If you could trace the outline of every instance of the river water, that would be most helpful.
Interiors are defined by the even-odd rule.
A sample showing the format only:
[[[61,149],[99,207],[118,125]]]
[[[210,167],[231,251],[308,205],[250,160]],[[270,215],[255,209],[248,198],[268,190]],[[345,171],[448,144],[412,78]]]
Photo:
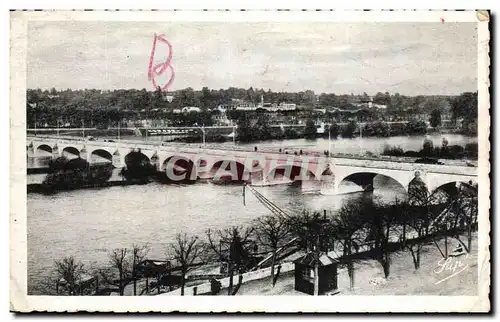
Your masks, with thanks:
[[[28,256],[28,289],[30,294],[39,294],[44,292],[40,286],[50,273],[55,260],[71,255],[88,264],[102,265],[106,263],[108,251],[114,248],[130,247],[134,244],[150,244],[150,258],[159,259],[165,258],[168,247],[177,233],[183,232],[203,238],[207,228],[217,229],[249,224],[258,217],[271,213],[249,191],[245,194],[246,205],[243,204],[243,188],[239,185],[215,185],[208,182],[200,182],[192,185],[165,185],[154,183],[146,185],[102,188],[63,192],[52,195],[29,194],[27,202]],[[346,199],[363,196],[370,199],[374,193],[384,201],[391,201],[405,193],[386,182],[377,187],[373,193],[353,193],[331,196],[316,194],[303,194],[300,188],[284,185],[255,188],[289,214],[305,210],[334,212]],[[362,139],[365,149],[376,153],[383,149],[384,143],[400,145],[404,149],[420,149],[423,138]],[[328,140],[286,140],[288,141],[258,143],[258,147],[267,147],[328,150]],[[332,145],[338,152],[355,153],[359,150],[359,140],[332,140]],[[462,144],[478,141],[474,138],[446,135],[450,144]],[[436,145],[441,144],[441,137],[431,137]],[[344,191],[354,191],[347,184]]]
[[[367,137],[347,139],[343,138],[330,140],[322,138],[311,140],[304,139],[282,140],[272,140],[255,143],[236,143],[237,146],[253,148],[254,147],[279,150],[279,148],[299,151],[300,149],[309,150],[313,150],[322,152],[329,149],[329,143],[331,152],[338,153],[356,154],[370,152],[377,154],[382,153],[385,145],[398,146],[405,150],[412,150],[417,151],[421,149],[424,139],[428,139],[433,141],[434,146],[441,146],[443,138],[448,139],[448,145],[464,145],[468,143],[477,143],[477,137],[472,137],[455,134],[434,134],[423,136],[397,136],[385,138],[371,137]],[[129,137],[134,140],[161,141],[162,136],[137,137]],[[226,142],[224,143],[209,144],[212,146],[223,146],[230,147],[236,144],[232,142]],[[114,137],[107,137],[112,138],[117,139]],[[125,139],[128,137],[121,137]],[[199,143],[194,145],[200,145]]]

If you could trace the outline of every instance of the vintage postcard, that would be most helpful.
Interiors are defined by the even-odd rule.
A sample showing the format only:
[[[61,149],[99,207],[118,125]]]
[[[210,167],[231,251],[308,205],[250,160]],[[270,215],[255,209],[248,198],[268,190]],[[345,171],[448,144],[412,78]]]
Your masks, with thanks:
[[[18,312],[42,311],[187,312],[488,312],[490,308],[490,196],[489,11],[382,11],[225,10],[173,11],[13,11],[10,15],[10,96],[11,125],[10,192],[10,310]]]

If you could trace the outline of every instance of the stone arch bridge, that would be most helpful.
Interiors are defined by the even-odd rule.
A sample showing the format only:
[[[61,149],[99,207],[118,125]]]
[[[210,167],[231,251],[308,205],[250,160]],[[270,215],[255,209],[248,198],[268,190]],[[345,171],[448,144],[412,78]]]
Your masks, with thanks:
[[[417,176],[423,180],[430,192],[448,184],[459,182],[477,184],[477,167],[421,164],[397,161],[388,157],[372,158],[352,157],[327,157],[323,155],[293,155],[269,151],[255,151],[234,147],[228,149],[193,147],[186,145],[170,145],[159,143],[149,143],[142,141],[125,141],[115,142],[49,137],[28,137],[27,139],[27,156],[53,158],[64,156],[71,159],[77,157],[83,158],[91,163],[110,162],[117,168],[125,167],[127,155],[133,151],[141,153],[156,167],[157,171],[164,172],[173,180],[224,179],[243,181],[258,185],[263,185],[296,182],[309,182],[302,186],[327,188],[335,195],[342,185],[351,182],[363,188],[372,187],[377,189],[377,185],[389,183],[407,191],[409,183]]]

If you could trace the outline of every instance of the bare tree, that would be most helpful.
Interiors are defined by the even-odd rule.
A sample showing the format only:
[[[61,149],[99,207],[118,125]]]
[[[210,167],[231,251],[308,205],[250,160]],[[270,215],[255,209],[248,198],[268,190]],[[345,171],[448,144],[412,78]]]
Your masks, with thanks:
[[[265,247],[270,248],[272,252],[271,263],[271,277],[274,288],[275,282],[275,268],[277,253],[278,249],[283,246],[287,242],[287,238],[290,234],[290,229],[288,224],[286,220],[279,218],[275,216],[265,216],[259,217],[256,221],[256,235],[258,240],[261,245]]]
[[[199,241],[198,237],[190,237],[188,238],[187,234],[177,234],[175,243],[171,243],[171,247],[174,253],[174,258],[179,264],[181,268],[181,295],[184,295],[185,281],[185,277],[188,272],[192,267],[196,260],[199,259],[204,250],[203,244]]]
[[[291,233],[298,238],[300,248],[307,252],[320,248],[327,251],[328,245],[330,244],[329,235],[326,229],[329,228],[328,221],[326,214],[322,215],[318,212],[309,212],[305,211],[300,214],[290,216],[287,220]]]
[[[229,229],[213,231],[209,229],[206,233],[208,240],[208,248],[217,256],[221,263],[227,263],[227,268],[229,279],[228,295],[233,295],[233,278],[235,270],[241,274],[246,270],[246,264],[248,263],[252,245],[250,239],[253,233],[253,228],[244,228],[235,226]]]
[[[362,239],[363,235],[361,231],[364,227],[366,223],[366,214],[363,203],[355,199],[351,199],[344,204],[332,219],[333,237],[343,245],[343,253],[342,260],[346,263],[350,280],[350,288],[354,288],[354,267],[352,259],[352,249],[354,245],[357,249],[357,245],[363,242]]]
[[[390,206],[388,207],[374,202],[371,211],[369,212],[373,214],[370,226],[370,234],[374,241],[376,259],[381,264],[386,278],[389,277],[391,260],[390,256],[391,248],[390,242],[396,227],[396,222],[398,214],[397,208]]]
[[[132,249],[132,270],[133,288],[134,296],[137,295],[137,288],[138,270],[138,266],[146,257],[150,250],[149,245],[141,245],[133,244]]]
[[[307,252],[312,252],[315,261],[314,270],[314,295],[318,295],[319,289],[319,259],[322,252],[328,252],[328,249],[331,242],[331,224],[326,215],[326,211],[323,216],[318,212],[310,213],[306,211],[301,214],[289,217],[288,220],[292,233],[299,238],[299,245]]]
[[[133,281],[132,270],[133,262],[129,258],[133,252],[126,248],[118,248],[113,250],[108,254],[109,260],[109,266],[100,270],[100,274],[105,282],[109,285],[117,287],[120,295],[121,296],[125,295],[124,294],[125,287]]]
[[[72,255],[68,257],[64,257],[62,260],[53,262],[55,266],[56,284],[56,292],[58,295],[62,292],[63,294],[70,295],[78,295],[82,293],[81,287],[82,277],[84,277],[85,272],[84,265],[82,262],[76,260]]]
[[[403,249],[410,251],[415,269],[418,270],[420,266],[421,253],[429,224],[429,218],[428,213],[425,208],[423,212],[420,207],[411,206],[406,202],[402,202],[395,205],[399,210],[400,216],[404,221],[405,225],[408,227],[412,234],[411,238],[406,238],[406,234],[407,230],[405,230],[403,240]]]
[[[448,190],[447,208],[437,220],[442,228],[441,233],[445,235],[445,252],[444,257],[448,257],[447,246],[447,237],[449,236],[457,240],[466,252],[470,252],[472,244],[472,233],[477,226],[477,186],[468,185],[460,183]],[[466,232],[467,244],[462,240],[462,235],[464,231]]]

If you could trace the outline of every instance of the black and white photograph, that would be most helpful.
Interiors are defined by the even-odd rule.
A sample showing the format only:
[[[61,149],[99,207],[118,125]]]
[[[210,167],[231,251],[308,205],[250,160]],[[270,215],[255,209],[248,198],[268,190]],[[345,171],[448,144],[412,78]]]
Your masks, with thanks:
[[[212,311],[192,297],[204,295],[211,302],[237,301],[242,311],[308,311],[304,303],[323,303],[310,310],[373,311],[370,301],[399,295],[408,307],[385,301],[378,311],[412,310],[489,311],[489,144],[489,15],[488,11],[354,12],[347,13],[288,11],[211,11],[188,12],[11,12],[11,114],[11,160],[11,194],[18,194],[16,205],[11,205],[11,300],[14,311],[57,310],[82,310],[127,309],[155,301],[157,311]],[[289,304],[265,305],[281,299]]]

